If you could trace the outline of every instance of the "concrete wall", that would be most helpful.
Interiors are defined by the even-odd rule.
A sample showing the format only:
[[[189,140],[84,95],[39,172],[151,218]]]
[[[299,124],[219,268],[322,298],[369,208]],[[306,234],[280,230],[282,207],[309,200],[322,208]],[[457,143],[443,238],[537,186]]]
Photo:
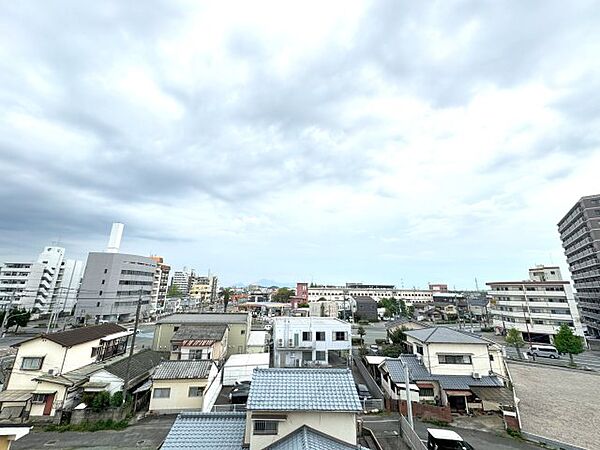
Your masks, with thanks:
[[[189,380],[154,380],[149,408],[149,412],[162,413],[174,413],[193,410],[202,411],[204,396],[198,397],[189,397],[189,388],[194,386],[206,388],[208,379],[197,380],[191,379]],[[154,398],[154,390],[158,388],[171,388],[170,398]]]
[[[309,411],[305,412],[282,412],[288,416],[286,420],[279,422],[278,435],[253,435],[252,411],[247,413],[246,431],[245,442],[250,444],[250,448],[262,449],[292,432],[301,426],[306,425],[333,437],[349,443],[353,445],[357,445],[356,432],[356,414],[349,412],[328,412]],[[272,412],[275,414],[281,414],[281,412]]]

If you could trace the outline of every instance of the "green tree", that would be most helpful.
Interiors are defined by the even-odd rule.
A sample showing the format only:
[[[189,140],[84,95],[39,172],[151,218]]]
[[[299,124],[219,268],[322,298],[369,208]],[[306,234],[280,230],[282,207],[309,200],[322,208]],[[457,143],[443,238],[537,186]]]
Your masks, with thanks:
[[[385,345],[382,351],[383,356],[394,358],[396,358],[401,354],[403,353],[403,349],[401,345],[399,344],[393,344],[389,345]]]
[[[167,293],[167,297],[172,298],[179,298],[183,297],[183,295],[178,286],[172,284],[169,288]]]
[[[8,313],[8,319],[6,325],[6,329],[7,329],[13,326],[16,326],[15,332],[17,332],[19,327],[23,327],[26,326],[31,317],[31,313],[25,309],[12,308]],[[0,312],[0,324],[3,322],[6,311]],[[5,330],[0,330],[1,332]]]
[[[512,328],[508,330],[508,331],[505,337],[506,344],[512,345],[515,349],[520,359],[522,359],[522,355],[520,350],[525,344],[521,334],[516,328]]]
[[[361,326],[359,326],[357,330],[358,335],[360,336],[361,342],[361,346],[364,346],[364,335],[366,334],[366,330]]]
[[[226,312],[228,304],[231,298],[232,293],[232,289],[230,288],[226,288],[222,289],[221,294],[223,300],[224,312]]]
[[[395,316],[399,314],[400,310],[397,300],[393,298],[384,298],[380,300],[378,307],[385,309],[384,317],[391,317]]]
[[[289,302],[290,297],[294,296],[295,295],[295,291],[291,289],[284,287],[278,289],[277,290],[272,296],[272,301],[275,302],[285,303]]]
[[[570,358],[570,363],[573,367],[576,365],[573,358],[573,355],[582,353],[585,349],[584,343],[582,338],[575,335],[569,326],[563,323],[554,338],[554,345],[560,353],[568,353]]]
[[[392,344],[402,344],[406,339],[405,331],[408,329],[404,326],[397,328],[392,331],[388,331],[388,337]]]
[[[400,309],[400,314],[404,317],[410,318],[405,301],[402,299],[400,299],[398,300]]]

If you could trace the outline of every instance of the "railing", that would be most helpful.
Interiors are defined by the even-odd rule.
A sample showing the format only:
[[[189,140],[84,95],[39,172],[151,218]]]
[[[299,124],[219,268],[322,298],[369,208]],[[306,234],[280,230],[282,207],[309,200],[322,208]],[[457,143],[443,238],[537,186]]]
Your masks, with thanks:
[[[370,398],[372,399],[365,399],[361,400],[361,402],[363,406],[363,411],[372,411],[376,410],[378,411],[382,411],[386,408],[385,407],[384,399]]]
[[[412,450],[427,450],[426,446],[421,440],[415,431],[411,427],[407,420],[401,414],[400,419],[402,435],[403,440],[410,446]]]
[[[213,412],[245,412],[246,410],[246,404],[226,404],[224,405],[214,405],[212,409]]]

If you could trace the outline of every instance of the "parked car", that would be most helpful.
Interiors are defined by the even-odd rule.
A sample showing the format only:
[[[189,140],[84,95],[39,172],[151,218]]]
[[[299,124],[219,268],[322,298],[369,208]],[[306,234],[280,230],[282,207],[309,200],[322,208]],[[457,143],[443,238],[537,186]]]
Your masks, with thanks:
[[[463,440],[463,439],[459,434],[454,431],[445,429],[439,429],[427,428],[428,435],[427,448],[429,450],[476,450],[470,444]]]
[[[239,379],[235,381],[234,382],[234,386],[244,386],[249,387],[251,384],[251,380],[245,379]]]
[[[375,353],[377,353],[379,350],[379,346],[376,344],[371,344],[370,346],[370,350]]]
[[[230,402],[233,404],[245,404],[247,401],[250,389],[250,385],[241,385],[234,388],[229,395]]]
[[[356,388],[360,399],[362,400],[371,398],[370,391],[369,391],[367,386],[363,384],[356,384]]]
[[[135,329],[133,327],[129,327],[128,329],[127,327],[127,331],[131,333],[133,333]],[[136,334],[140,333],[140,329],[139,328],[136,330]]]
[[[546,357],[554,359],[558,359],[560,356],[558,351],[555,346],[549,345],[532,345],[526,353],[531,356],[542,357]]]

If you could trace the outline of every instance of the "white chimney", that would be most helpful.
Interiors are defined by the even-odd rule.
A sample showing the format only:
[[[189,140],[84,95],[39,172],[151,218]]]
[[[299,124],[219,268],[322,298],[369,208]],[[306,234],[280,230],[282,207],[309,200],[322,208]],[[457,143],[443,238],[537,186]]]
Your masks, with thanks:
[[[106,252],[111,253],[118,253],[120,248],[121,241],[124,227],[124,224],[120,223],[113,223],[112,226],[109,240]]]

